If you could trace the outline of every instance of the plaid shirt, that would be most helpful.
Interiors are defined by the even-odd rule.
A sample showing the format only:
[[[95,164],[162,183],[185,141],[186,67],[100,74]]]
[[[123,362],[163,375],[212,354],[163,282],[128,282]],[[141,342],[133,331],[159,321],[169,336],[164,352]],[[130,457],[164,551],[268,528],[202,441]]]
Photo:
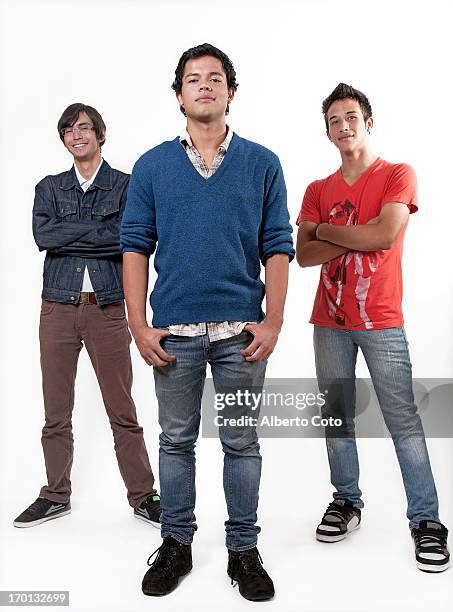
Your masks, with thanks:
[[[220,145],[212,164],[211,168],[209,168],[201,155],[193,144],[187,129],[184,130],[180,137],[180,141],[188,156],[194,166],[201,175],[206,179],[210,178],[220,166],[223,160],[233,136],[233,131],[227,126],[228,131],[224,141]]]
[[[229,338],[241,333],[249,322],[227,321],[222,322],[210,322],[192,323],[173,325],[169,326],[169,332],[175,335],[193,337],[207,334],[211,342]],[[220,166],[228,149],[230,143],[233,136],[233,131],[228,127],[227,134],[225,140],[221,143],[213,161],[211,168],[209,168],[201,155],[193,144],[187,129],[184,130],[180,137],[180,141],[190,160],[198,172],[206,179],[210,178]]]

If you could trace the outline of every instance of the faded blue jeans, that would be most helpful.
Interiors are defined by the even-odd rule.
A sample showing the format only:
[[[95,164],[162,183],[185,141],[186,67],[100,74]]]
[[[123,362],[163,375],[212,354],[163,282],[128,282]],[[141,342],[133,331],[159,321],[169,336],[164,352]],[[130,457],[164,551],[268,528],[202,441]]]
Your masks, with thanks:
[[[407,515],[410,527],[418,527],[419,522],[424,519],[439,521],[437,494],[431,468],[422,426],[414,400],[412,385],[412,370],[404,328],[400,327],[377,330],[345,330],[326,327],[314,326],[314,343],[317,378],[320,389],[326,388],[336,380],[343,380],[345,392],[343,398],[345,403],[346,425],[341,437],[337,437],[331,432],[326,431],[326,442],[331,474],[331,482],[335,489],[334,499],[347,499],[359,508],[363,507],[359,485],[359,465],[354,430],[353,418],[355,397],[355,366],[359,347],[365,358],[386,425],[392,437],[400,467],[407,498]],[[328,416],[330,407],[328,402],[325,408]]]
[[[197,526],[194,512],[195,504],[195,444],[198,437],[201,412],[201,402],[206,374],[206,365],[210,364],[216,393],[230,393],[235,389],[253,388],[257,393],[262,390],[267,362],[247,362],[239,351],[249,345],[253,338],[248,331],[231,338],[210,342],[208,335],[193,337],[169,335],[161,343],[167,352],[176,356],[176,360],[165,366],[154,368],[155,387],[159,408],[159,422],[161,427],[159,457],[161,504],[161,529],[162,537],[170,535],[183,544],[190,544]],[[260,528],[256,525],[259,487],[261,471],[261,459],[257,434],[254,426],[219,427],[219,434],[224,454],[223,483],[229,519],[225,523],[227,548],[233,550],[245,550],[255,547]],[[223,417],[232,418],[249,415],[258,418],[259,411],[234,405],[225,407],[222,411]]]

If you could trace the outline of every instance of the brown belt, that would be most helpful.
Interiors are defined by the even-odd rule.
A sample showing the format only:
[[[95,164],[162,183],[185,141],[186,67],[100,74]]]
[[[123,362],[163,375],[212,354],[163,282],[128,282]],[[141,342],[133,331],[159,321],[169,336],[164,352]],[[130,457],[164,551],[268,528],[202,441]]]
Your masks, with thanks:
[[[79,303],[82,304],[97,304],[97,302],[96,297],[94,292],[81,292],[80,294],[80,298]]]

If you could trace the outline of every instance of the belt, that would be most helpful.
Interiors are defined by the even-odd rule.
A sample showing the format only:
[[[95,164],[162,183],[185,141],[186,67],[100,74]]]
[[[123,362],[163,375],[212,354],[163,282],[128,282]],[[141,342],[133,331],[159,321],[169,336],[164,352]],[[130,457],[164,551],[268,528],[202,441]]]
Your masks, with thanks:
[[[94,292],[81,292],[80,294],[80,298],[79,303],[82,304],[97,304],[97,302],[96,297]]]

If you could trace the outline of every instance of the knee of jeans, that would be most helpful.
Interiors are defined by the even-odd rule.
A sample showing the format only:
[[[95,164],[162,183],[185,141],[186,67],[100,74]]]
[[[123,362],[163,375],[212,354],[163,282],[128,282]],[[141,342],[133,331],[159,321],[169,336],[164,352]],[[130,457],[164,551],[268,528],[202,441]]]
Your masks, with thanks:
[[[249,434],[236,437],[226,436],[227,435],[220,436],[223,452],[226,454],[230,454],[242,456],[260,457],[260,448],[257,435],[255,432]]]
[[[197,436],[174,432],[162,432],[159,436],[159,445],[162,450],[170,454],[193,453],[197,437]]]
[[[72,428],[72,419],[70,415],[60,418],[54,417],[46,417],[44,426],[42,430],[43,434],[57,433],[60,431],[65,431]]]
[[[415,405],[412,406],[401,407],[401,409],[392,413],[384,413],[384,419],[387,427],[393,439],[400,437],[423,437],[423,428],[421,420],[417,412]]]
[[[393,437],[393,441],[399,458],[409,462],[413,467],[417,466],[418,467],[429,465],[429,458],[425,438],[423,435],[417,434],[419,435],[406,435]]]
[[[355,435],[354,409],[345,407],[343,404],[334,404],[326,403],[321,410],[321,415],[323,419],[327,419],[328,421],[324,428],[325,438],[345,437],[354,437]]]

